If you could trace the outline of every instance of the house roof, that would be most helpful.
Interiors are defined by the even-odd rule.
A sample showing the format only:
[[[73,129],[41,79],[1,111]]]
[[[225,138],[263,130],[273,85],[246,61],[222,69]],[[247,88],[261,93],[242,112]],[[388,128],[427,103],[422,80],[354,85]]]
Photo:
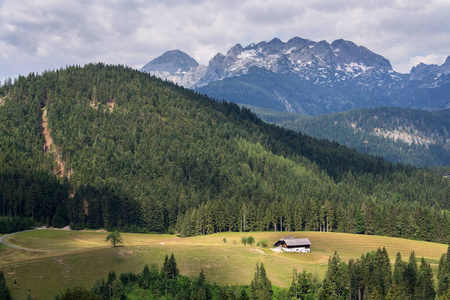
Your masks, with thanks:
[[[284,239],[284,241],[288,247],[302,246],[309,245],[310,247],[311,243],[310,240],[307,238],[296,238],[292,239]]]

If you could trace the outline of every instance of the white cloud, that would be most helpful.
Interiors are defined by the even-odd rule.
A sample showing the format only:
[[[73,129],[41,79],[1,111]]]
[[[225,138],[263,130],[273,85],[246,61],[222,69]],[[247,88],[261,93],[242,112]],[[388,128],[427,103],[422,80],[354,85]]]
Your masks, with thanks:
[[[433,54],[435,53],[423,56],[419,56],[411,57],[410,60],[409,64],[412,66],[415,66],[421,63],[430,64],[442,65],[445,61],[447,57],[447,55]]]
[[[251,43],[278,37],[285,41],[296,36],[318,41],[323,40],[331,41],[341,38],[352,41],[386,57],[397,71],[406,72],[421,59],[439,63],[438,59],[450,55],[450,3],[446,0],[369,0],[365,1],[353,0],[306,0],[302,1],[290,0],[246,0],[212,1],[200,0],[168,1],[114,0],[108,1],[68,0],[64,1],[54,0],[2,0],[0,4],[0,79],[30,72],[57,68],[72,64],[82,64],[95,61],[139,67],[168,50],[179,49],[191,55],[201,63],[206,64],[218,52],[224,53],[234,44],[239,43],[245,46]]]

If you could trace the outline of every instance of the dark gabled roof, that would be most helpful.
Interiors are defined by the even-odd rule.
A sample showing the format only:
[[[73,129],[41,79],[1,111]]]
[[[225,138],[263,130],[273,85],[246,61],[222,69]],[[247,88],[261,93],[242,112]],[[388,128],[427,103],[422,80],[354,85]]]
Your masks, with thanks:
[[[293,239],[285,239],[284,241],[288,247],[303,246],[310,246],[311,244],[310,240],[307,238],[295,238]]]
[[[286,239],[287,238],[283,238],[279,240],[287,244],[285,245],[289,247],[307,246],[311,246],[311,243],[308,238],[298,239],[294,238],[290,238]]]

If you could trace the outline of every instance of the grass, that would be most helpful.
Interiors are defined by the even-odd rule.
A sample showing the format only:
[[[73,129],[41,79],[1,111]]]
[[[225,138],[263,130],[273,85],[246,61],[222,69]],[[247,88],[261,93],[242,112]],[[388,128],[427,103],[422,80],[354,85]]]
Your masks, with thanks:
[[[180,238],[171,235],[141,234],[122,234],[124,246],[113,248],[105,240],[107,233],[96,232],[40,230],[20,234],[7,238],[8,242],[28,248],[57,250],[82,249],[78,251],[48,252],[34,252],[14,249],[0,246],[0,268],[5,274],[9,286],[16,299],[24,299],[29,294],[40,299],[53,299],[55,293],[63,291],[66,287],[78,285],[91,288],[96,280],[106,277],[109,270],[114,270],[118,273],[127,272],[141,272],[145,264],[156,263],[161,266],[165,256],[174,253],[181,274],[194,277],[203,269],[208,281],[220,284],[237,285],[250,284],[256,263],[264,263],[269,277],[275,286],[289,286],[293,269],[306,270],[322,277],[327,269],[328,257],[337,251],[343,261],[360,256],[364,253],[385,246],[393,262],[398,251],[402,254],[403,260],[407,260],[411,251],[414,250],[418,258],[425,257],[436,269],[440,256],[447,251],[447,245],[387,237],[315,232],[281,233],[274,232],[224,233],[187,238]],[[312,245],[312,252],[308,254],[274,252],[269,249],[256,247],[256,242],[262,239],[267,239],[270,245],[285,235],[310,238]],[[245,246],[240,243],[241,237],[252,235],[255,239],[255,244]],[[227,242],[223,243],[225,237]]]

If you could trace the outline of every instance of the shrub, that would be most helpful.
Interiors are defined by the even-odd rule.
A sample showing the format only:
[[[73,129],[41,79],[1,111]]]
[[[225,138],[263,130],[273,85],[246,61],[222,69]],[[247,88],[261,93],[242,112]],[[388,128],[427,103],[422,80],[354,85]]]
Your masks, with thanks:
[[[262,240],[258,241],[257,246],[259,246],[263,248],[268,248],[268,243],[267,239],[260,239]]]

